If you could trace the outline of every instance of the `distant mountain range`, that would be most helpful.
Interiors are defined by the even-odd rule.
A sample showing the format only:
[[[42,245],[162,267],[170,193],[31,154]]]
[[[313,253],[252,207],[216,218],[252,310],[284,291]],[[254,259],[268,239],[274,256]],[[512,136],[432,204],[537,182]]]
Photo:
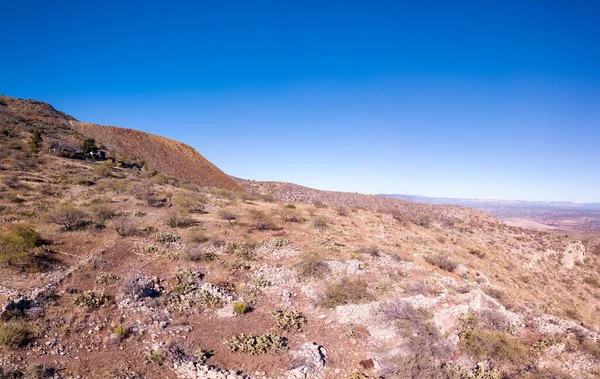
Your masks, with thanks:
[[[509,200],[478,199],[458,198],[446,198],[428,197],[415,195],[397,194],[379,194],[379,196],[401,199],[412,202],[428,204],[458,205],[478,209],[501,208],[534,208],[557,209],[580,210],[600,210],[600,203],[585,203],[563,202],[535,201]]]

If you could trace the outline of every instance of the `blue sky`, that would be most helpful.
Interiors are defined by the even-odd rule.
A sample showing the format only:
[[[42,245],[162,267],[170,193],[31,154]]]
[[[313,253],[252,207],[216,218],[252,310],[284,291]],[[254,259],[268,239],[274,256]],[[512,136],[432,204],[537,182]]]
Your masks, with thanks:
[[[146,1],[28,1],[3,3],[0,19],[1,52],[0,67],[0,94],[44,100],[81,120],[139,129],[189,143],[229,174],[250,179],[288,181],[317,188],[369,193],[405,193],[429,196],[600,202],[600,6],[591,1],[363,1],[299,1],[162,2]]]

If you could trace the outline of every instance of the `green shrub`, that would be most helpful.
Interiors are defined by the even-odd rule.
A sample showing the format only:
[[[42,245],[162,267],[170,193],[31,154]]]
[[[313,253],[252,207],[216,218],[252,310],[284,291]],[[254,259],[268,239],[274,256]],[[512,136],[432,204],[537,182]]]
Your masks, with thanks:
[[[239,315],[246,313],[248,311],[248,307],[246,303],[235,301],[237,302],[233,302],[233,312]]]
[[[328,287],[322,305],[329,308],[334,308],[341,305],[364,302],[373,300],[374,298],[368,291],[367,283],[361,279],[356,279],[352,280],[345,278],[339,282]]]
[[[85,138],[80,147],[84,154],[88,155],[93,152],[95,152],[99,150],[94,139],[92,138]]]
[[[15,350],[20,348],[27,344],[33,337],[33,333],[26,325],[19,323],[0,323],[0,345],[7,349],[11,350]]]
[[[19,225],[13,229],[12,233],[16,236],[22,239],[25,244],[30,247],[36,247],[40,246],[44,244],[44,240],[39,233],[29,226]]]
[[[42,257],[34,251],[34,248],[41,246],[44,242],[40,235],[33,229],[27,226],[18,226],[10,232],[0,234],[0,265],[18,267],[27,271],[39,271],[41,268],[39,260]]]
[[[254,335],[242,333],[231,337],[224,341],[226,347],[232,351],[252,355],[265,354],[271,352],[276,354],[281,353],[287,350],[287,340],[283,337],[272,334]]]
[[[503,362],[509,362],[513,364],[523,364],[527,359],[529,352],[528,348],[519,342],[511,338],[507,333],[500,331],[491,331],[479,329],[472,329],[460,333],[460,345],[464,351],[477,357],[492,359]]]
[[[130,331],[128,327],[124,327],[119,325],[119,326],[114,327],[112,330],[113,334],[120,340],[122,340],[126,338],[129,335]]]
[[[161,352],[156,350],[151,350],[147,353],[146,357],[146,361],[160,365],[164,364],[163,363],[165,358]]]
[[[276,324],[276,328],[283,330],[287,330],[302,331],[307,321],[304,315],[300,312],[293,309],[283,309],[279,308],[269,313],[269,314],[274,320]]]

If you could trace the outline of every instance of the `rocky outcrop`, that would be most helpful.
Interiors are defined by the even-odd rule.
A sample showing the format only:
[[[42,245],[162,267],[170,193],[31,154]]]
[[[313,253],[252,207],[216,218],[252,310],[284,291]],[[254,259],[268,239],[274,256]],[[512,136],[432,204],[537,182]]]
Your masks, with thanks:
[[[572,269],[576,263],[583,263],[585,256],[585,246],[581,242],[577,241],[567,245],[563,254],[561,262],[563,266],[568,269]]]

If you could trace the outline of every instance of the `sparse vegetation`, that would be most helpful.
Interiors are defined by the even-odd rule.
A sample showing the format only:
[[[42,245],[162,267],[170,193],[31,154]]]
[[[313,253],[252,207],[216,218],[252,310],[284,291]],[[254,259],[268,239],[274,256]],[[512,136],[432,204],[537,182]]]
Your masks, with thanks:
[[[600,290],[600,238],[589,233],[545,233],[513,227],[468,208],[417,204],[370,195],[320,191],[287,183],[258,182],[221,177],[226,189],[214,188],[212,176],[184,158],[173,140],[159,146],[141,140],[136,132],[107,137],[109,128],[90,126],[85,135],[104,140],[115,160],[95,162],[92,155],[76,152],[82,139],[78,122],[33,112],[11,119],[16,100],[0,112],[0,319],[0,377],[98,377],[129,378],[173,376],[174,362],[190,369],[216,365],[232,370],[265,371],[265,377],[280,377],[307,364],[306,376],[433,378],[486,378],[567,378],[593,375],[600,357],[596,317]],[[53,216],[66,210],[83,211],[82,222],[52,224]],[[280,357],[245,357],[240,355],[273,353],[285,350],[286,336],[293,351]],[[62,368],[45,372],[38,363],[56,359]],[[37,154],[31,142],[35,128],[43,132]],[[129,155],[119,144],[141,144]],[[281,203],[267,203],[275,197],[252,195],[260,193],[276,194]],[[228,347],[213,345],[229,336]],[[472,309],[457,320],[457,312]],[[61,151],[74,159],[59,158]],[[511,311],[498,306],[496,299]]]

